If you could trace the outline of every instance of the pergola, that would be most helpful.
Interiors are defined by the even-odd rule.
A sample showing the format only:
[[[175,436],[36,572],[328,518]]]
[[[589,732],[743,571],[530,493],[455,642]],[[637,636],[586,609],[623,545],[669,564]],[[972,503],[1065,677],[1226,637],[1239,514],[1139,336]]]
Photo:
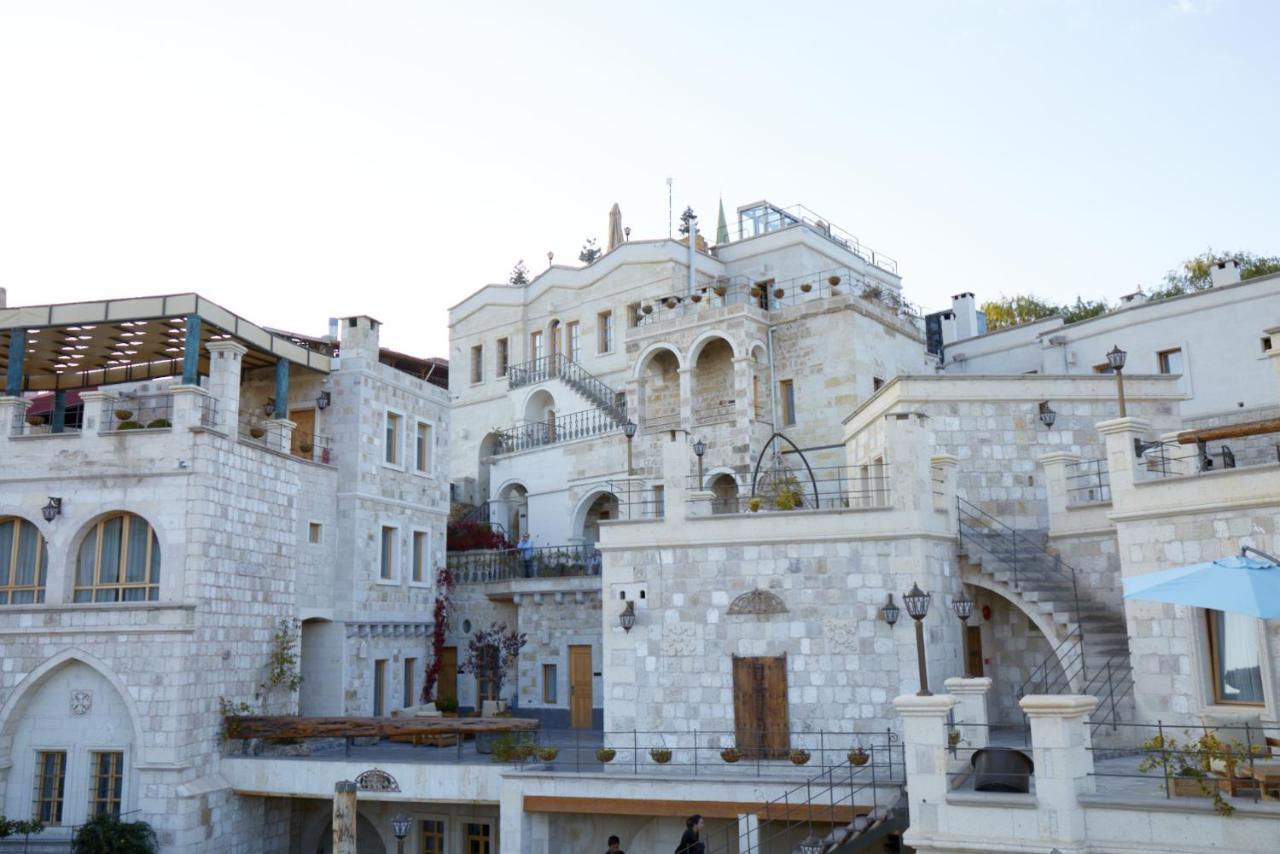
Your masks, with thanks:
[[[172,295],[0,309],[0,368],[5,378],[5,395],[18,398],[28,391],[54,391],[54,427],[59,427],[67,391],[165,377],[180,377],[183,384],[196,385],[209,368],[208,344],[220,340],[234,340],[246,347],[243,368],[276,367],[275,418],[285,418],[290,364],[327,374],[331,369],[330,356],[307,349],[246,320],[193,292]]]

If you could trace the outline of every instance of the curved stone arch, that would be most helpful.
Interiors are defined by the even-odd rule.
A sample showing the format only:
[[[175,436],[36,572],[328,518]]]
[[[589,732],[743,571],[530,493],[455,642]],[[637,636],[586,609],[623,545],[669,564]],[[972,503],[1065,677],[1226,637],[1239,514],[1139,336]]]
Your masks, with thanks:
[[[787,613],[788,609],[784,601],[776,594],[761,588],[757,588],[740,595],[733,600],[727,609],[726,614],[731,615],[765,615]]]
[[[763,360],[767,360],[768,348],[766,344],[761,339],[750,339],[744,348],[744,355],[748,358],[752,358],[759,351]]]
[[[131,506],[126,501],[109,509],[94,512],[77,524],[68,539],[60,541],[62,581],[63,589],[58,591],[58,595],[67,597],[66,601],[72,601],[80,548],[90,529],[104,519],[119,515],[131,515],[143,519],[151,528],[160,544],[160,580],[161,600],[167,583],[177,578],[171,571],[165,556],[181,554],[182,542],[169,542],[165,535],[165,529],[155,524],[149,514]],[[53,580],[52,565],[53,558],[51,549],[50,562],[50,579]],[[46,601],[51,592],[46,589]]]
[[[76,663],[89,667],[103,677],[119,695],[132,723],[135,748],[132,752],[135,767],[147,763],[145,756],[150,750],[143,736],[142,718],[130,690],[106,663],[84,650],[74,647],[69,647],[49,657],[29,673],[12,691],[0,710],[0,755],[7,755],[10,749],[13,731],[27,703],[34,694],[63,667]]]
[[[709,484],[722,475],[732,478],[741,490],[743,482],[739,473],[735,471],[731,466],[721,465],[705,470],[700,488],[705,489],[709,488]]]
[[[525,417],[529,404],[537,394],[545,392],[552,400],[554,410],[559,413],[561,409],[555,390],[549,381],[544,381],[528,388],[520,400],[516,418],[520,419]]]
[[[561,412],[561,408],[554,392],[545,385],[534,390],[526,396],[523,407],[518,414],[518,419],[528,423],[533,423],[549,421]]]
[[[661,341],[652,343],[646,347],[638,354],[633,371],[632,378],[636,380],[643,379],[644,371],[648,363],[657,352],[666,350],[676,358],[677,368],[682,370],[687,366],[678,347],[670,342]]]
[[[718,330],[709,330],[696,337],[688,349],[687,362],[689,366],[696,367],[698,358],[703,348],[714,340],[719,339],[725,341],[729,346],[734,359],[739,358],[742,354],[731,337]]]
[[[1059,665],[1065,674],[1071,671],[1067,667],[1076,656],[1075,647],[1062,643],[1053,624],[1041,613],[1006,586],[977,572],[965,572],[962,577],[963,583],[995,594],[1008,602],[1033,623],[1053,650]],[[1078,687],[1076,678],[1071,678],[1073,690]]]
[[[583,537],[587,514],[597,499],[606,495],[611,496],[618,502],[618,495],[610,489],[608,484],[598,484],[592,486],[575,505],[572,513],[570,530],[573,537]]]

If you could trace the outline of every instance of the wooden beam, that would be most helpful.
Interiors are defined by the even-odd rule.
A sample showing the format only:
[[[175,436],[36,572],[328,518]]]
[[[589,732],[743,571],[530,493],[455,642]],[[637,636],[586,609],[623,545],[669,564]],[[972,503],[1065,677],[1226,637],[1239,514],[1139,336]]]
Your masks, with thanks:
[[[1206,442],[1280,432],[1280,419],[1265,419],[1257,421],[1247,422],[1221,427],[1179,432],[1177,438],[1178,444],[1194,444],[1201,440]]]
[[[519,718],[475,718],[407,717],[392,718],[360,717],[240,716],[232,715],[225,718],[226,730],[230,738],[259,738],[381,737],[423,735],[460,735],[482,733],[506,733],[538,730],[538,720]]]
[[[755,814],[763,821],[802,821],[810,819],[809,805],[794,803],[789,805],[769,804],[761,802],[663,800],[655,799],[599,798],[525,795],[523,803],[524,812],[571,814],[619,815],[686,818],[696,812],[706,818],[734,819],[743,814]],[[815,803],[812,807],[812,820],[824,823],[849,824],[857,817],[871,812],[871,805],[837,806]]]

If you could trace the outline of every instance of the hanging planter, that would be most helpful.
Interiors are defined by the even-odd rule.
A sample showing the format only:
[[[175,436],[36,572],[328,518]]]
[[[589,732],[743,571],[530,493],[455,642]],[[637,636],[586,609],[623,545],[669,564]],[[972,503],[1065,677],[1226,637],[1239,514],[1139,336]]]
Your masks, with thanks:
[[[833,275],[828,278],[828,282],[830,286],[834,288],[841,283],[841,277],[837,275]]]
[[[596,750],[595,755],[598,761],[606,765],[616,757],[616,751],[613,749],[603,747]]]
[[[741,752],[735,748],[727,748],[720,751],[720,756],[724,762],[732,764],[738,762],[742,757]]]
[[[727,285],[723,283],[717,282],[712,289],[717,296],[724,297],[727,292]]]
[[[680,300],[676,297],[670,297],[665,300],[665,306],[669,309],[675,308],[678,304]]]
[[[646,304],[642,306],[641,311],[646,315],[651,314],[653,310],[653,306],[650,304]]]
[[[537,756],[540,761],[545,762],[553,762],[557,757],[560,750],[558,747],[545,747],[537,749]]]
[[[812,283],[801,283],[800,288],[801,292],[805,293],[809,293],[812,289]]]
[[[41,426],[45,424],[45,418],[41,415],[31,415],[26,417],[26,423],[31,426]]]
[[[255,424],[249,428],[250,436],[255,439],[261,439],[265,436],[266,430],[259,424]]]
[[[123,409],[124,408],[115,410],[114,414],[117,419],[121,421],[128,421],[132,419],[134,415],[133,410]]]
[[[310,454],[313,450],[313,444],[308,441],[303,441],[299,443],[299,451],[303,454]]]
[[[810,753],[808,751],[801,749],[791,750],[789,758],[794,765],[801,766],[807,764],[811,757]]]
[[[669,749],[662,749],[654,748],[649,751],[652,759],[655,763],[661,764],[665,764],[669,763],[672,757],[672,751]]]
[[[785,294],[785,290],[782,288],[776,288],[773,292],[774,297],[777,299],[782,299]]]
[[[868,751],[861,747],[856,747],[847,754],[849,762],[853,765],[861,767],[867,764],[870,758]]]
[[[691,301],[695,303],[700,303],[703,298],[702,293],[698,292],[690,296]]]
[[[754,513],[760,510],[763,503],[761,497],[753,497],[748,500],[747,506],[749,511]]]

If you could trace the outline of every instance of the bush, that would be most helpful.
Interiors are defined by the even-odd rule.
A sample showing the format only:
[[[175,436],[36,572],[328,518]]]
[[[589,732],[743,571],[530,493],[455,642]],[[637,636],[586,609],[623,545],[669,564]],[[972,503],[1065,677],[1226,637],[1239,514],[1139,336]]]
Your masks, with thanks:
[[[159,850],[156,835],[150,825],[143,821],[125,822],[112,815],[101,815],[92,819],[78,829],[72,841],[72,854],[156,854]]]
[[[116,429],[119,430],[130,430],[143,429],[144,425],[140,422],[131,420],[127,420],[119,423]]]
[[[151,421],[146,424],[147,429],[164,428],[169,428],[173,426],[170,420],[165,418],[159,418]]]
[[[458,552],[474,550],[495,550],[510,549],[514,546],[500,533],[494,530],[486,523],[474,521],[450,521],[447,525],[447,538],[446,547],[448,552]]]

